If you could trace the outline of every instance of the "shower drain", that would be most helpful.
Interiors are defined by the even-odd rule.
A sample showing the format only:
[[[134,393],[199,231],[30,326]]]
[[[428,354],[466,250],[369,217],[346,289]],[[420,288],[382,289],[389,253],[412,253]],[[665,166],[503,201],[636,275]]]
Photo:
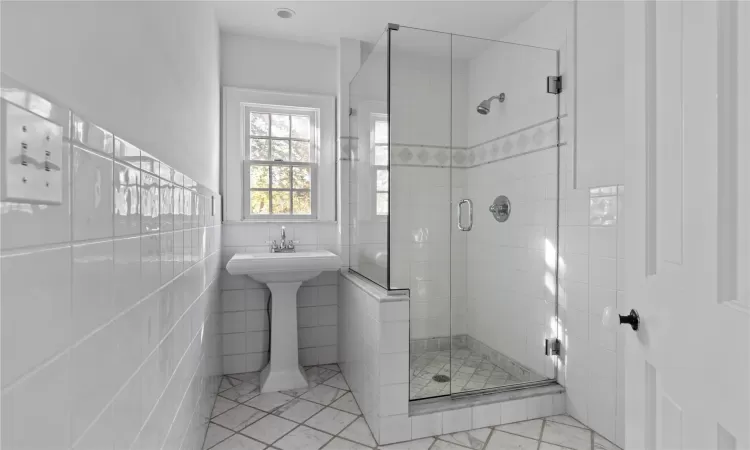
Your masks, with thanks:
[[[437,374],[432,377],[432,378],[434,381],[442,383],[450,381],[450,377],[446,375],[442,374]]]

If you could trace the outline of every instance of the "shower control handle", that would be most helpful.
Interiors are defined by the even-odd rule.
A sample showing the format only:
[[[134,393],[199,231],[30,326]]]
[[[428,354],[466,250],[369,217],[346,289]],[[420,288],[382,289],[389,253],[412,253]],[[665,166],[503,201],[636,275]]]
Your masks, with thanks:
[[[469,199],[463,199],[458,202],[457,207],[457,226],[460,231],[470,231],[473,226],[473,202]],[[464,203],[468,203],[469,217],[469,223],[465,228],[462,224],[462,211],[461,207]]]

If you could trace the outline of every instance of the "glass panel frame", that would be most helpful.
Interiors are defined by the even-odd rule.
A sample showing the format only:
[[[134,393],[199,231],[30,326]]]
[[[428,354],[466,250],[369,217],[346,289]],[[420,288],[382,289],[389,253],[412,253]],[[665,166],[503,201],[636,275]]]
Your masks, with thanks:
[[[437,160],[434,156],[447,149],[447,163],[438,164],[434,167],[447,167],[449,174],[449,194],[443,198],[450,198],[444,205],[435,204],[433,209],[437,211],[447,211],[446,221],[449,231],[447,238],[450,243],[448,262],[450,272],[448,277],[449,297],[448,302],[450,311],[448,337],[448,355],[451,360],[457,353],[453,343],[462,340],[457,331],[463,329],[454,323],[454,310],[457,306],[454,302],[457,295],[467,295],[456,290],[461,276],[454,274],[454,268],[466,270],[469,262],[466,255],[460,256],[454,248],[457,230],[455,226],[457,203],[469,195],[461,191],[455,183],[468,183],[466,172],[471,163],[461,157],[471,154],[478,159],[480,154],[497,154],[502,152],[504,148],[493,148],[493,143],[506,136],[492,136],[485,141],[470,143],[468,139],[462,143],[455,134],[455,103],[454,80],[458,79],[455,72],[456,59],[473,46],[478,47],[487,47],[499,44],[519,51],[542,52],[550,64],[544,67],[543,74],[535,72],[540,67],[535,67],[533,72],[525,65],[517,70],[516,74],[540,77],[539,94],[547,95],[544,82],[547,76],[559,75],[559,51],[486,39],[468,37],[400,26],[395,28],[389,27],[377,42],[374,49],[351,82],[349,95],[351,148],[350,177],[350,271],[355,272],[391,292],[398,291],[408,291],[412,296],[412,300],[424,295],[421,285],[401,285],[394,277],[394,271],[398,272],[394,266],[394,246],[403,245],[402,237],[396,235],[393,227],[405,217],[399,207],[394,208],[395,197],[403,194],[404,181],[394,176],[394,171],[405,164],[403,160],[415,160],[419,153],[425,167]],[[430,36],[436,36],[435,40],[438,44],[426,48],[439,55],[449,55],[445,62],[450,71],[450,82],[448,90],[444,91],[446,98],[450,99],[449,117],[450,125],[449,129],[450,137],[446,144],[432,142],[424,143],[416,140],[412,142],[401,140],[394,135],[394,128],[407,126],[407,122],[399,122],[399,117],[417,120],[421,120],[424,110],[416,111],[410,116],[402,110],[394,111],[394,107],[403,107],[403,91],[394,92],[394,71],[404,59],[394,58],[394,52],[400,43],[402,49],[414,48],[413,42],[397,41],[407,30],[411,33],[423,33],[420,39],[414,40],[423,46]],[[548,211],[550,216],[554,216],[554,224],[545,231],[546,242],[539,248],[535,247],[527,249],[541,252],[547,264],[543,278],[529,278],[523,282],[535,284],[526,287],[536,289],[536,282],[541,288],[548,287],[544,300],[547,304],[544,314],[548,323],[539,324],[545,338],[554,339],[563,339],[558,318],[559,272],[559,191],[554,198],[544,198],[550,205]],[[386,222],[384,251],[386,259],[384,276],[369,271],[363,265],[361,260],[364,254],[363,234],[367,232],[367,226],[376,227],[377,222],[372,220],[373,215],[378,216],[378,204],[383,195],[389,198],[387,213],[382,217]],[[384,96],[385,109],[384,114],[388,124],[388,143],[378,139],[383,134],[376,131],[374,125],[368,128],[368,137],[363,132],[364,128],[358,125],[374,110],[364,107],[361,85],[368,76],[373,80],[369,87],[376,91],[373,97],[382,102]],[[547,385],[555,382],[557,375],[557,362],[555,358],[548,358],[551,362],[551,374],[540,379],[531,378],[508,385],[496,385],[486,384],[479,388],[462,392],[451,385],[439,395],[458,396],[477,393],[494,392],[523,387]],[[561,111],[560,96],[551,97],[555,108],[549,108],[549,120],[543,122],[556,130],[555,142],[540,150],[548,151],[555,161],[556,174],[550,174],[550,183],[554,183],[556,177],[558,192],[560,188],[560,117]],[[532,354],[544,355],[545,350],[542,335],[527,333],[524,337]],[[478,198],[474,199],[475,220],[485,220],[488,216],[485,205],[492,201],[473,193]],[[487,344],[476,339],[465,347],[488,360],[492,349]],[[434,242],[435,229],[439,226],[430,227],[429,233],[417,226],[414,230],[414,245],[418,246],[421,238],[426,242]],[[478,93],[467,100],[471,103],[465,111],[470,115],[476,113],[473,106],[491,95],[499,94],[493,90],[492,94]],[[494,100],[491,106],[491,111],[496,119],[499,112],[509,107],[507,103],[501,106]],[[515,359],[508,357],[508,371],[512,367],[528,370]],[[536,122],[529,121],[525,124],[512,129],[519,131],[536,126]],[[375,155],[382,154],[382,147],[387,145],[387,161]],[[413,309],[410,315],[410,341],[414,327]],[[388,170],[388,182],[386,187],[382,182],[383,170]],[[447,370],[449,376],[453,376],[455,368],[449,362]],[[490,300],[501,302],[506,300],[499,295]],[[527,119],[515,117],[514,121],[521,122]],[[513,99],[513,91],[508,91],[509,99]],[[480,160],[484,164],[491,164],[493,161]],[[528,95],[517,91],[514,96]],[[385,76],[385,87],[380,83]],[[417,101],[411,104],[424,106]],[[413,122],[409,122],[408,127],[414,126]],[[449,49],[444,46],[447,39]],[[382,247],[371,247],[376,251]],[[539,138],[532,136],[528,137],[534,140]],[[510,251],[504,256],[510,258]],[[410,378],[413,372],[410,366]],[[394,105],[394,100],[401,103]],[[411,301],[410,306],[414,305],[415,301]],[[414,346],[411,341],[410,351]],[[525,155],[510,155],[514,157]],[[523,208],[520,202],[517,206]],[[495,366],[499,367],[497,360]],[[442,155],[442,161],[446,160]]]

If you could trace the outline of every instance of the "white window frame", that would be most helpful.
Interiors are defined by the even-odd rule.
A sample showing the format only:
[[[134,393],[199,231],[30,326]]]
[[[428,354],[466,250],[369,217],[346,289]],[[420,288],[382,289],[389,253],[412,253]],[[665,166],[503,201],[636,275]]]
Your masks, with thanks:
[[[331,96],[267,91],[226,86],[223,90],[222,170],[223,200],[223,217],[225,222],[243,221],[250,222],[336,221],[336,158],[335,135],[335,98]],[[302,114],[315,113],[317,126],[311,129],[311,139],[315,137],[314,159],[311,190],[312,215],[277,214],[249,215],[250,200],[249,165],[257,162],[245,159],[246,148],[249,144],[249,110],[256,110],[263,107],[270,112],[274,110],[286,114]],[[275,165],[305,165],[301,163],[265,161],[261,163]]]
[[[373,216],[380,218],[387,219],[388,213],[380,214],[377,210],[377,197],[379,193],[384,193],[388,194],[388,202],[390,205],[390,176],[388,190],[384,191],[378,190],[377,183],[377,172],[384,169],[389,175],[390,169],[389,164],[383,165],[377,165],[375,162],[377,146],[388,145],[388,141],[384,142],[377,142],[375,132],[375,126],[377,122],[385,122],[389,127],[388,114],[376,113],[370,113],[370,154],[372,159],[371,163],[372,171],[372,179],[374,184],[373,189]],[[391,150],[389,146],[387,150]]]
[[[319,152],[319,120],[320,112],[317,108],[283,107],[273,105],[245,104],[243,121],[249,131],[250,112],[269,114],[269,128],[271,127],[270,118],[271,114],[305,116],[309,118],[310,124],[310,138],[306,140],[310,143],[310,162],[281,161],[277,160],[253,160],[248,157],[251,139],[255,138],[268,139],[270,145],[272,140],[286,140],[290,142],[304,139],[286,138],[275,138],[270,136],[270,128],[268,136],[254,136],[249,132],[245,134],[243,168],[243,220],[262,220],[317,219],[317,183]],[[290,167],[306,167],[310,169],[311,175],[311,189],[295,189],[292,176],[292,186],[288,188],[273,188],[273,180],[269,177],[270,188],[251,188],[250,168],[253,166]],[[311,191],[311,214],[294,214],[292,193],[301,191]],[[251,214],[251,195],[253,191],[269,192],[269,214]],[[290,192],[290,214],[273,214],[273,192]]]

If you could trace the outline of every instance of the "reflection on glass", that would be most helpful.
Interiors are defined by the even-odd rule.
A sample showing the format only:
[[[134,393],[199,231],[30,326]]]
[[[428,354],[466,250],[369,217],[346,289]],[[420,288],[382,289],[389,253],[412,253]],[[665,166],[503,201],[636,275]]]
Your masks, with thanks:
[[[377,191],[388,191],[388,170],[377,170],[377,178],[376,185]]]
[[[349,244],[351,269],[383,287],[388,287],[388,186],[387,181],[388,175],[388,89],[387,85],[388,69],[387,34],[383,34],[349,85],[349,103],[354,113],[349,118],[351,160],[349,164],[350,222]]]
[[[388,145],[386,144],[384,145],[376,145],[374,151],[374,165],[384,166],[388,166],[389,152]]]
[[[377,215],[388,215],[388,209],[389,211],[388,202],[388,193],[387,192],[383,193],[376,193],[377,199],[377,212],[376,210]]]
[[[382,121],[376,121],[375,126],[374,138],[376,143],[388,143],[388,122],[384,120]]]

